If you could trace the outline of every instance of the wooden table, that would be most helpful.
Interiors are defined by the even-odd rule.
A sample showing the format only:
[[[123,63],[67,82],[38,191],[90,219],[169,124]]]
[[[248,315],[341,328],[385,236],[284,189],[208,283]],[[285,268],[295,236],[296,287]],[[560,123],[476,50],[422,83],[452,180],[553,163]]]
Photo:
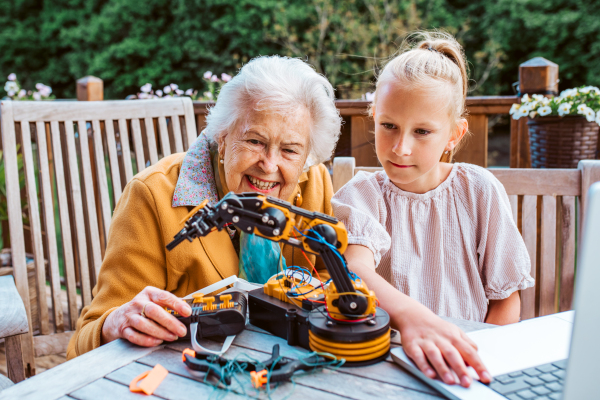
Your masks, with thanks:
[[[204,382],[204,373],[191,373],[184,365],[181,359],[181,350],[192,346],[188,341],[171,343],[151,348],[139,347],[123,340],[117,340],[24,381],[1,392],[0,399],[41,399],[45,400],[62,399],[160,399],[241,399],[245,397],[268,398],[265,390],[258,391],[252,388],[248,379],[240,375],[243,386],[232,384],[235,393],[216,389]],[[317,400],[350,398],[363,400],[374,398],[415,399],[440,399],[441,395],[396,365],[389,358],[385,361],[366,367],[328,369],[302,374],[294,378],[295,384],[285,383],[270,392],[272,399],[305,399]],[[281,354],[293,357],[293,352],[307,352],[301,348],[288,346],[286,341],[248,324],[246,330],[236,337],[234,343],[225,356],[230,359],[242,353],[259,360],[266,360],[274,344],[280,344]],[[128,386],[132,379],[152,367],[159,363],[168,370],[169,374],[151,397],[130,392]],[[445,318],[467,331],[489,328],[494,325]],[[398,346],[398,336],[393,339],[393,346]]]

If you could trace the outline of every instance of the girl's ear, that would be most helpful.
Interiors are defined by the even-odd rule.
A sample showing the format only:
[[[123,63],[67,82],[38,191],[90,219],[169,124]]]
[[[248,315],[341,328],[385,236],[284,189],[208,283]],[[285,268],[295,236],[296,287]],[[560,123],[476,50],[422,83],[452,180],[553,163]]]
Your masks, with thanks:
[[[458,145],[468,131],[468,123],[466,119],[462,118],[463,119],[458,120],[449,140],[446,147],[446,150],[451,151]]]

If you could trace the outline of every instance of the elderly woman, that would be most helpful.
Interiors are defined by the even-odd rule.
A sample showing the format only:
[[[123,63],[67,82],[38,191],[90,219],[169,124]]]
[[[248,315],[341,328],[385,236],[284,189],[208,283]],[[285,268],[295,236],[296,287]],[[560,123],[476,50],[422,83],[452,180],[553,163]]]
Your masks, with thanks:
[[[92,303],[83,309],[66,354],[70,359],[119,338],[144,346],[153,346],[185,336],[186,327],[163,309],[166,305],[185,316],[192,312],[181,297],[235,274],[261,284],[277,270],[280,249],[268,240],[227,230],[216,232],[191,243],[186,242],[169,252],[164,247],[182,227],[181,222],[192,209],[206,198],[214,204],[227,193],[257,192],[289,201],[310,211],[332,214],[330,201],[333,194],[330,176],[322,162],[331,156],[339,135],[341,120],[334,103],[333,89],[329,82],[301,60],[274,56],[256,58],[243,67],[238,75],[222,88],[217,103],[208,114],[206,128],[187,152],[169,156],[135,176],[125,189],[114,211],[107,248]],[[435,349],[445,346],[464,347],[469,341],[457,327],[437,318],[422,318],[423,306],[415,302],[381,306],[404,308],[406,317],[403,325],[410,327],[404,345],[409,356],[424,350],[428,357],[436,357]],[[318,269],[325,269],[322,261],[288,246],[282,252],[286,260],[309,269],[309,260]],[[463,359],[447,360],[455,372],[465,368]],[[480,359],[476,356],[462,354],[471,365]],[[325,270],[318,275],[329,277]]]
[[[185,327],[164,311],[164,306],[172,307],[184,316],[189,314],[189,307],[179,298],[232,275],[238,275],[258,283],[264,283],[265,276],[277,271],[259,271],[240,262],[245,252],[270,250],[272,242],[262,243],[253,238],[240,236],[235,230],[216,232],[192,243],[186,242],[169,252],[164,247],[182,227],[181,222],[194,206],[207,199],[214,204],[228,192],[257,192],[289,201],[308,210],[331,214],[332,185],[327,169],[321,163],[331,156],[339,135],[341,119],[335,106],[333,88],[329,82],[301,60],[278,57],[260,57],[245,65],[238,75],[222,87],[217,104],[209,111],[206,128],[187,152],[169,156],[135,176],[128,184],[114,211],[107,248],[92,303],[83,309],[67,351],[68,358],[73,358],[120,337],[143,346],[155,346],[164,340],[171,341],[186,334]],[[295,264],[310,268],[301,252],[294,254],[290,245],[283,252],[284,257]],[[319,268],[325,267],[310,254],[309,258]],[[276,256],[272,268],[277,267]]]

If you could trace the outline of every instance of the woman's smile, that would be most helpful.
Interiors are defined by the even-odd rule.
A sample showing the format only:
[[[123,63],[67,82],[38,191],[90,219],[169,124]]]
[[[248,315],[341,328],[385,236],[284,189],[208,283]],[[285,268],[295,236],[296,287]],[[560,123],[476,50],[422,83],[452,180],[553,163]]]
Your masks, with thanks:
[[[279,182],[275,181],[271,181],[265,180],[260,179],[251,175],[245,175],[248,185],[253,189],[251,190],[257,191],[263,193],[269,193],[273,191],[278,185],[279,187]]]

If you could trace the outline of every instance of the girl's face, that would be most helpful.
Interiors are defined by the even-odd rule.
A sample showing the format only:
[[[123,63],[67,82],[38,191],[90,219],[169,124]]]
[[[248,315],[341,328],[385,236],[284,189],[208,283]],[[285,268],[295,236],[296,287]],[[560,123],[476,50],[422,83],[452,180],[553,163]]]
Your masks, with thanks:
[[[235,193],[250,192],[257,192],[284,200],[288,200],[296,186],[309,153],[310,123],[310,117],[308,111],[304,109],[300,109],[295,113],[285,116],[274,113],[258,112],[251,112],[248,116],[245,124],[241,124],[231,133],[226,136],[223,143],[224,147],[219,149],[223,157],[226,183],[229,189]]]
[[[439,161],[444,151],[451,151],[458,143],[467,130],[467,120],[453,121],[449,112],[447,98],[434,89],[419,89],[409,88],[399,83],[387,83],[378,88],[377,100],[373,108],[375,127],[375,141],[377,156],[391,181],[401,189],[415,193],[424,193],[433,189],[446,179],[452,169],[451,165]]]

